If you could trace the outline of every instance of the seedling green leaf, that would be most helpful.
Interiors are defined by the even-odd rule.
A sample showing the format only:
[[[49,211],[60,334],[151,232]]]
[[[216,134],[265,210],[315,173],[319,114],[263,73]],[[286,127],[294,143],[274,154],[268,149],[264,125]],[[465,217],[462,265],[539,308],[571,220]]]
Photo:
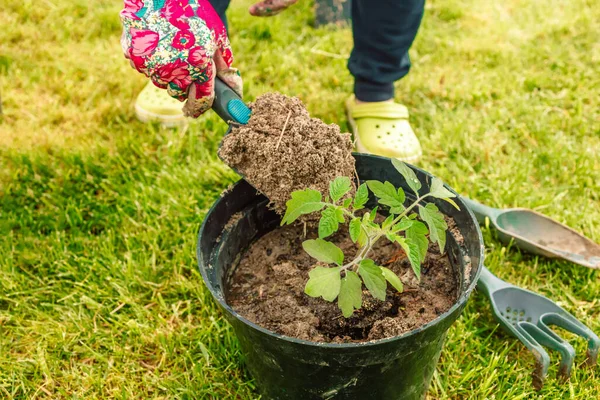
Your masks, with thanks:
[[[361,221],[359,218],[356,218],[352,219],[349,225],[349,232],[351,240],[355,243],[356,243],[361,233],[362,228],[361,227]]]
[[[347,271],[345,276],[341,281],[341,286],[338,298],[338,305],[341,310],[344,317],[347,318],[351,316],[355,309],[359,309],[362,305],[362,283],[360,277],[354,271]]]
[[[413,170],[404,163],[396,159],[392,159],[392,163],[395,168],[404,178],[409,187],[414,191],[417,196],[419,196],[418,190],[421,189],[421,184]]]
[[[431,190],[429,194],[433,197],[439,198],[444,200],[451,204],[458,210],[460,210],[459,206],[451,199],[457,196],[445,188],[443,182],[438,178],[433,178],[431,186]]]
[[[400,214],[404,209],[403,203],[405,199],[405,195],[401,188],[397,189],[388,181],[383,183],[378,181],[371,180],[366,182],[369,188],[379,199],[379,203],[390,207],[390,212],[394,214]]]
[[[394,242],[398,239],[396,238],[402,238],[392,233],[386,233],[387,240],[388,239],[390,242]]]
[[[340,272],[341,268],[337,267],[329,268],[317,266],[309,272],[309,279],[305,287],[305,293],[312,297],[322,297],[326,300],[331,302],[337,297],[340,292],[341,284]]]
[[[365,246],[367,244],[368,240],[368,236],[366,232],[366,227],[365,229],[364,224],[361,228],[359,235],[357,239],[357,242],[361,248]]]
[[[364,223],[370,221],[370,212],[365,212],[362,217],[362,222]]]
[[[369,215],[368,221],[371,222],[373,222],[377,216],[378,206],[374,207]]]
[[[358,271],[371,295],[376,298],[383,301],[386,297],[386,286],[387,286],[385,278],[382,273],[381,268],[375,264],[371,259],[363,259],[360,263]]]
[[[399,223],[395,224],[392,228],[392,233],[396,233],[407,230],[409,228],[413,225],[413,221],[407,217],[403,217]]]
[[[309,214],[320,210],[325,207],[325,203],[322,202],[322,196],[320,192],[312,189],[306,189],[301,191],[296,191],[291,194],[291,199],[286,202],[286,212],[281,222],[281,225],[293,223],[297,218],[304,214]]]
[[[304,241],[302,245],[304,250],[312,257],[324,263],[342,265],[344,260],[344,255],[341,249],[334,244],[326,241],[322,239],[316,239]]]
[[[405,209],[404,205],[403,205],[405,198],[405,194],[403,190],[404,189],[398,188],[397,191],[397,199],[401,199],[403,203],[399,206],[394,206],[390,207],[390,213],[393,214],[401,214]]]
[[[443,216],[439,211],[438,207],[432,203],[428,203],[425,207],[421,207],[419,210],[420,217],[426,222],[429,228],[430,234],[430,238],[432,241],[436,241],[439,245],[441,253],[445,250],[446,236],[446,231],[448,227]]]
[[[394,221],[394,217],[393,215],[389,215],[386,219],[382,224],[382,229],[387,229],[392,225]]]
[[[403,292],[403,285],[399,278],[394,272],[389,269],[384,267],[380,267],[381,270],[383,275],[387,281],[389,283],[399,292]]]
[[[323,239],[338,231],[339,227],[339,223],[345,223],[342,209],[330,206],[321,213],[321,217],[318,228],[319,238]]]
[[[346,198],[343,203],[343,208],[348,208],[351,204],[353,200],[351,199],[353,198]]]
[[[407,254],[413,270],[420,281],[420,267],[425,259],[428,247],[428,242],[427,238],[428,230],[424,223],[417,221],[413,221],[413,225],[406,231],[406,241],[404,245],[400,243]]]
[[[367,186],[363,182],[358,188],[354,199],[353,208],[355,211],[364,208],[364,205],[367,203],[368,199],[368,190]]]
[[[333,180],[330,184],[329,189],[329,194],[331,198],[334,203],[338,202],[342,197],[350,191],[351,187],[351,182],[349,178],[344,176],[345,177],[338,177]]]
[[[336,212],[335,215],[339,223],[345,223],[344,210],[340,208],[336,208]]]

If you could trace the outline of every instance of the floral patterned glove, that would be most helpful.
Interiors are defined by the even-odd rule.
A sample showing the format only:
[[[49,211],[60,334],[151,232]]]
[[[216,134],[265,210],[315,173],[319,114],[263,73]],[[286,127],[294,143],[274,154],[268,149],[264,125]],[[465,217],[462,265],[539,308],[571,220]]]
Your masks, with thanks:
[[[265,0],[251,6],[249,10],[250,14],[254,16],[272,16],[277,14],[281,12],[297,2],[299,0]]]
[[[217,75],[242,97],[242,81],[237,69],[231,67],[233,59],[229,41],[225,27],[208,0],[124,0],[124,8],[120,14],[124,30],[121,41],[125,56],[134,68],[149,77],[156,86],[167,90],[171,96],[182,101],[187,100],[182,110],[186,116],[197,117],[210,108],[214,99],[214,80]]]

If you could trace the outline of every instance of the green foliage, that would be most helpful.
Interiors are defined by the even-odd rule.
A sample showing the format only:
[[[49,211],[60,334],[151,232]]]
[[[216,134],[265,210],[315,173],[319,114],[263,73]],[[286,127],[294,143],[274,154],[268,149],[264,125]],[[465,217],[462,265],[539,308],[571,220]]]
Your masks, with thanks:
[[[305,287],[305,293],[312,297],[321,297],[330,302],[335,300],[340,292],[341,284],[340,273],[341,267],[334,267],[330,268],[318,266],[309,272],[309,279]]]
[[[329,236],[338,231],[340,223],[344,223],[345,222],[343,209],[339,207],[330,206],[323,210],[321,218],[319,222],[318,230],[319,238],[325,238]]]
[[[301,191],[296,191],[291,194],[292,198],[286,202],[286,212],[281,222],[281,225],[290,224],[303,214],[309,214],[321,210],[326,205],[322,201],[322,196],[320,192],[312,189],[306,189]]]
[[[416,175],[413,170],[404,163],[396,159],[392,159],[392,163],[395,168],[403,177],[408,185],[414,192],[418,197],[419,193],[418,192],[422,186]]]
[[[458,205],[451,199],[456,196],[448,190],[443,186],[443,182],[438,178],[433,178],[430,191],[430,196],[442,199],[448,202],[453,205],[457,209],[459,209]]]
[[[392,271],[389,269],[384,267],[380,267],[380,269],[383,275],[387,282],[389,282],[398,292],[402,292],[403,290],[403,285],[401,281],[397,275]]]
[[[428,203],[425,207],[421,207],[419,210],[420,217],[426,222],[429,228],[430,235],[430,239],[438,243],[441,251],[443,252],[445,248],[447,224],[446,223],[443,215],[439,211],[438,207],[432,203]]]
[[[342,312],[343,316],[347,318],[351,316],[355,310],[359,309],[362,305],[362,283],[360,278],[356,272],[350,271],[346,271],[346,276],[341,281],[341,285],[338,300],[338,305]]]
[[[400,222],[394,225],[391,230],[392,233],[395,233],[407,230],[408,229],[414,224],[414,221],[406,217],[403,217]]]
[[[351,190],[351,180],[347,177],[339,177],[335,179],[330,183],[329,194],[333,202],[336,203],[346,194]]]
[[[380,204],[390,207],[390,214],[400,214],[404,209],[405,194],[401,188],[396,189],[390,182],[381,182],[372,180],[367,182],[368,187],[379,200],[378,200]]]
[[[402,162],[393,159],[392,164],[418,197],[412,204],[405,205],[406,197],[404,191],[391,183],[371,180],[358,186],[354,198],[346,197],[352,189],[352,183],[348,177],[338,177],[330,183],[328,197],[323,201],[323,195],[313,190],[305,190],[292,193],[292,199],[286,203],[288,207],[282,223],[291,223],[302,215],[322,210],[318,228],[319,238],[304,241],[303,246],[306,252],[318,261],[337,266],[330,268],[318,266],[310,272],[304,292],[313,297],[322,297],[330,302],[338,298],[338,304],[345,318],[350,316],[362,306],[362,282],[373,297],[385,301],[388,282],[397,291],[403,291],[403,285],[399,277],[391,270],[377,265],[368,256],[374,244],[383,236],[402,247],[416,276],[420,280],[421,265],[425,259],[429,243],[427,235],[444,250],[447,226],[443,216],[434,203],[420,204],[425,198],[432,197],[445,200],[456,206],[451,198],[456,196],[444,187],[441,180],[433,178],[430,193],[419,195],[422,187],[413,170]],[[345,221],[349,220],[348,229],[350,239],[360,247],[353,260],[345,264],[342,249],[324,239],[335,233]],[[362,210],[369,200],[369,190],[374,194],[379,204],[385,207],[388,215],[383,222],[377,223],[378,205],[358,216],[357,211]],[[410,211],[418,207],[418,213]],[[425,223],[418,220],[419,216]]]
[[[326,241],[322,239],[317,239],[313,240],[309,240],[305,241],[302,245],[304,250],[312,257],[320,261],[328,264],[332,263],[342,266],[344,259],[344,255],[341,249],[334,244]]]
[[[381,269],[382,268],[378,266],[370,259],[362,259],[359,264],[358,272],[362,278],[365,285],[374,298],[384,301],[386,296],[386,281]]]
[[[361,184],[358,188],[354,199],[353,206],[354,211],[356,211],[362,209],[367,202],[368,200],[368,190],[366,184]]]
[[[355,243],[356,243],[361,233],[361,220],[358,218],[353,218],[350,223],[349,226],[349,232],[351,240]]]
[[[416,275],[420,280],[420,267],[425,259],[428,247],[428,240],[426,236],[429,232],[426,226],[422,222],[413,220],[413,224],[406,232],[406,244],[402,246],[408,257],[412,268]]]

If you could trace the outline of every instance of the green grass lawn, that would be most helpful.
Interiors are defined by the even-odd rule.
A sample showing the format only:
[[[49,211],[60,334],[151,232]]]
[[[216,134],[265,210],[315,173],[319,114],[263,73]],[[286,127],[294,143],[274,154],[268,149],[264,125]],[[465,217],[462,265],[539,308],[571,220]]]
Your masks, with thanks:
[[[0,398],[15,399],[183,398],[256,399],[255,386],[244,370],[237,339],[216,308],[197,271],[195,255],[196,233],[211,203],[238,177],[216,158],[215,151],[226,127],[212,112],[180,131],[141,123],[134,118],[133,101],[146,82],[122,57],[120,46],[119,0],[56,0],[43,2],[4,0],[0,12],[0,87],[4,113],[0,120]],[[439,176],[458,191],[493,206],[525,206],[541,211],[600,242],[600,41],[600,8],[595,0],[431,0],[412,54],[414,69],[397,87],[396,98],[409,106],[413,125],[426,151],[420,166]],[[230,13],[231,33],[237,66],[242,70],[248,101],[269,90],[301,97],[314,116],[346,126],[342,104],[353,85],[344,63],[352,45],[350,29],[312,28],[311,2],[305,1],[272,20],[247,16],[248,1],[235,1]],[[600,393],[600,368],[584,368],[585,342],[561,331],[576,347],[578,354],[570,382],[556,382],[557,353],[545,388],[537,395],[530,386],[533,358],[523,346],[500,331],[482,294],[475,293],[464,313],[450,331],[429,395],[436,399],[593,399]],[[570,264],[534,257],[503,246],[486,228],[487,266],[502,278],[550,297],[600,333],[600,273]]]

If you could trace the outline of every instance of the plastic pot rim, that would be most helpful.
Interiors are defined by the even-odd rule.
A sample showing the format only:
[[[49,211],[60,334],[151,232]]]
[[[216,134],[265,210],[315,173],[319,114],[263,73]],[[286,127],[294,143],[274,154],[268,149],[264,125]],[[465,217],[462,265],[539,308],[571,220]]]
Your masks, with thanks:
[[[205,285],[210,291],[212,296],[225,311],[241,322],[251,327],[256,330],[280,340],[286,341],[291,343],[320,348],[342,349],[347,348],[360,348],[378,345],[408,338],[424,330],[446,318],[467,302],[471,293],[476,287],[484,262],[484,252],[483,237],[476,218],[474,214],[466,205],[462,200],[460,195],[445,183],[444,187],[456,195],[455,200],[461,209],[466,211],[476,226],[478,238],[480,244],[482,257],[479,263],[476,267],[472,265],[476,270],[474,275],[467,287],[459,296],[452,306],[445,312],[441,314],[431,321],[415,329],[397,336],[363,342],[340,343],[316,342],[286,336],[269,330],[254,323],[237,313],[232,307],[228,305],[223,294],[216,290],[210,281],[202,264],[208,264],[208,260],[205,260],[200,250],[200,240],[208,219],[205,217],[212,213],[221,201],[224,201],[224,196],[220,196],[211,207],[206,214],[199,231],[196,250],[197,256],[198,266]],[[353,156],[358,155],[387,160],[391,160],[389,158],[367,154],[353,152]],[[407,163],[411,168],[422,171],[428,175],[433,175],[423,170]],[[244,180],[240,179],[228,190],[232,190]]]

